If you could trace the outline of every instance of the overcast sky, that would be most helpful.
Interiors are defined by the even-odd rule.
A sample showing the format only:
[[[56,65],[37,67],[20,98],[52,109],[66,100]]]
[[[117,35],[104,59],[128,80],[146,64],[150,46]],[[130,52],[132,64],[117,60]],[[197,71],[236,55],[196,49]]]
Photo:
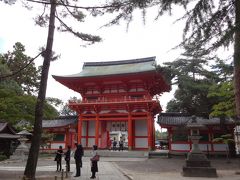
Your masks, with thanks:
[[[120,25],[104,28],[98,28],[107,23],[108,17],[103,17],[89,18],[83,23],[68,21],[70,23],[77,29],[85,33],[90,33],[101,36],[103,41],[87,47],[81,47],[84,43],[72,35],[67,33],[62,33],[55,31],[53,50],[58,54],[61,54],[60,59],[51,63],[48,82],[47,93],[47,97],[55,97],[61,99],[66,102],[71,97],[76,96],[81,97],[76,93],[55,81],[52,77],[52,75],[66,75],[78,73],[80,72],[83,64],[83,62],[125,60],[155,56],[158,64],[176,59],[181,54],[179,50],[170,51],[170,49],[177,45],[181,41],[183,25],[182,23],[173,23],[176,19],[176,17],[163,16],[157,21],[154,20],[157,12],[152,9],[147,14],[146,25],[143,24],[141,13],[137,12],[134,19],[127,32],[126,27],[126,23],[122,22]],[[6,5],[1,2],[0,5],[0,52],[2,53],[11,50],[15,42],[20,42],[25,46],[27,55],[34,57],[39,51],[39,47],[45,46],[47,37],[47,28],[41,28],[35,25],[33,19],[36,14],[36,9],[30,11],[20,5],[14,5],[12,6]],[[173,96],[173,92],[169,93],[165,92],[160,98],[160,102],[164,109],[167,103]],[[37,5],[37,11],[41,12],[43,8],[41,5]],[[35,62],[40,65],[43,59],[39,58]]]

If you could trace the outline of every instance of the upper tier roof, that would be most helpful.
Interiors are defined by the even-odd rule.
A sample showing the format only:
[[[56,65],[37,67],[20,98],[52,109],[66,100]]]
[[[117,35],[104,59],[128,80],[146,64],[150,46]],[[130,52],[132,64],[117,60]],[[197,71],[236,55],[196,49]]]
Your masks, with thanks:
[[[129,60],[114,61],[96,62],[85,62],[84,64],[81,72],[76,74],[61,76],[62,77],[71,77],[75,78],[80,77],[86,77],[103,76],[120,74],[124,74],[135,73],[151,71],[155,71],[155,64],[156,66],[155,59],[157,57],[148,57],[146,58],[135,59]]]

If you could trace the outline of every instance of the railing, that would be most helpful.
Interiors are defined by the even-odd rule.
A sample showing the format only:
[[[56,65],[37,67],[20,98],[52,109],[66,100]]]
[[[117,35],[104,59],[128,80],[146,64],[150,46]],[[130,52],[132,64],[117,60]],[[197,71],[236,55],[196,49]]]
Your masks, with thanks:
[[[82,100],[69,100],[69,104],[77,104],[98,103],[108,103],[125,102],[141,102],[145,101],[143,102],[150,101],[155,101],[159,102],[158,98],[152,98],[152,99],[148,97],[138,98],[125,97],[123,98],[104,98],[92,99],[90,100],[85,98]]]

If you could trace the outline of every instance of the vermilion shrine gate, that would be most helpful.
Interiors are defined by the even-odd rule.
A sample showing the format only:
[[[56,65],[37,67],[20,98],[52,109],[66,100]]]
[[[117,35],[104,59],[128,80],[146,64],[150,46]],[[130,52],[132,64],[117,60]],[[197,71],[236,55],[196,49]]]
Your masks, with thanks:
[[[99,148],[106,148],[110,137],[109,136],[110,131],[117,127],[121,130],[121,126],[127,131],[128,137],[128,149],[151,149],[155,147],[155,139],[154,116],[160,112],[161,112],[161,107],[159,102],[154,96],[170,90],[170,86],[165,81],[162,75],[156,69],[155,57],[120,61],[100,62],[88,62],[84,63],[81,73],[65,76],[52,76],[60,83],[75,91],[80,93],[82,97],[82,101],[69,101],[69,107],[78,113],[77,132],[77,142],[83,144],[83,147],[91,147],[95,144],[99,146]]]

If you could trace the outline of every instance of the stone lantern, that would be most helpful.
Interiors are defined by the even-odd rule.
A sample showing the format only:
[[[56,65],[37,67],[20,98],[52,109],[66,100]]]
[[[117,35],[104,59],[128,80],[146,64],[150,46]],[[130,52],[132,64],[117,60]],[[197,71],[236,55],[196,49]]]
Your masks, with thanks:
[[[25,143],[28,139],[27,136],[29,136],[33,135],[26,130],[24,130],[16,134],[20,135],[20,138],[18,139],[20,142],[19,146],[17,148],[13,154],[10,158],[10,159],[15,160],[20,160],[25,161],[27,156],[29,152],[29,148],[28,147]]]
[[[183,166],[183,173],[182,171],[183,176],[192,177],[217,177],[216,170],[215,168],[211,167],[210,162],[207,158],[205,154],[200,150],[199,145],[199,141],[201,137],[200,134],[200,129],[204,129],[204,125],[200,123],[196,117],[197,116],[192,116],[191,120],[187,123],[186,127],[190,130],[190,134],[189,138],[191,139],[192,143],[192,148],[190,152],[188,154],[186,161],[186,166]]]
[[[189,154],[188,153],[189,157],[192,153],[193,155],[197,154],[202,154],[204,155],[200,149],[199,146],[199,141],[201,138],[200,133],[200,129],[203,129],[204,127],[204,125],[203,125],[198,122],[197,121],[196,116],[192,116],[192,118],[190,122],[188,122],[187,126],[186,124],[187,129],[190,129],[190,135],[189,137],[192,142],[192,148]]]

